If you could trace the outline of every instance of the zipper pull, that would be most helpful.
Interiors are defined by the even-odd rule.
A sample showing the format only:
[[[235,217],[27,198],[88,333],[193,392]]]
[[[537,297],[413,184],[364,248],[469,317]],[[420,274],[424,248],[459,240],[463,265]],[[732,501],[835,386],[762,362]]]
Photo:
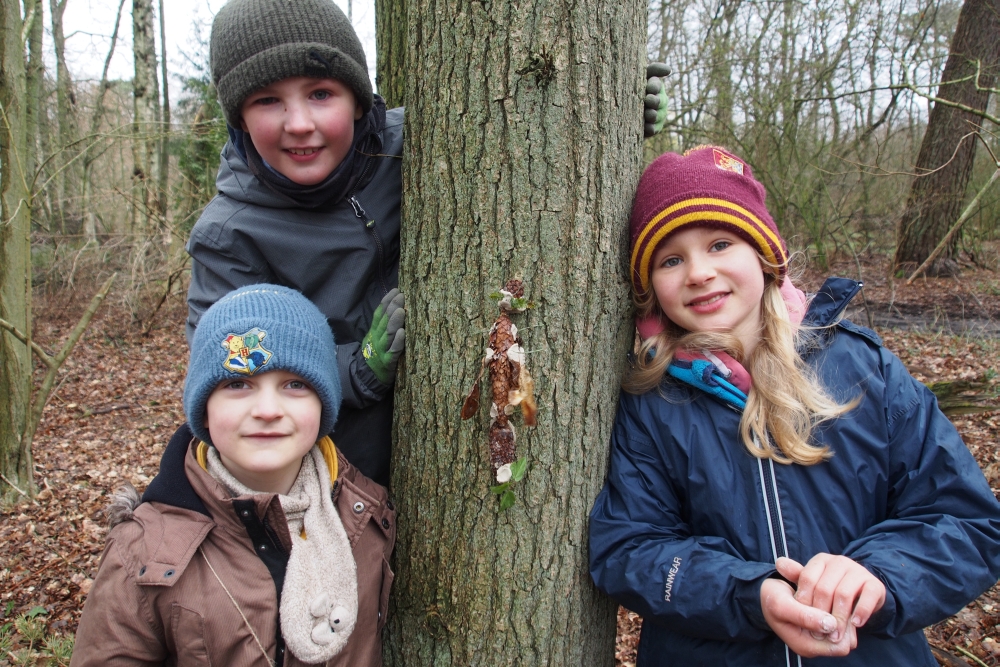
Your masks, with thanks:
[[[356,216],[365,223],[366,228],[370,229],[375,226],[375,219],[368,219],[367,213],[356,198],[355,196],[351,196],[349,200]]]

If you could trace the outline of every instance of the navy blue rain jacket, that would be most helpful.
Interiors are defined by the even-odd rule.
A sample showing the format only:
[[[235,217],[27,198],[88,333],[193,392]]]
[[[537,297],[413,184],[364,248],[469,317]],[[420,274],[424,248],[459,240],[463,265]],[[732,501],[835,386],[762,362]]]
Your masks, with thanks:
[[[637,667],[721,665],[759,666],[818,665],[936,666],[921,629],[959,610],[1000,578],[1000,506],[956,429],[938,408],[934,395],[916,380],[872,332],[845,320],[815,333],[803,356],[835,399],[842,403],[861,395],[860,405],[848,414],[819,428],[814,441],[832,448],[831,460],[812,466],[774,464],[751,456],[739,438],[740,409],[706,376],[708,392],[672,377],[644,395],[622,394],[612,438],[609,475],[590,516],[590,572],[598,588],[644,617]],[[858,648],[845,658],[798,659],[764,622],[759,597],[761,582],[775,573],[775,555],[787,555],[803,564],[819,552],[849,556],[880,578],[887,588],[886,603],[858,632]],[[845,279],[829,279],[811,304],[804,324],[824,327],[834,322],[861,285]]]

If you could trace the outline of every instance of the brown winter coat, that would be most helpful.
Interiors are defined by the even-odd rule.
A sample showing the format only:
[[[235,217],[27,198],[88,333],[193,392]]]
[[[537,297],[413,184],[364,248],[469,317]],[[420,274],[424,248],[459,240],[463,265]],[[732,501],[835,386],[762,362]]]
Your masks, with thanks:
[[[130,518],[111,530],[96,580],[88,597],[76,638],[71,667],[134,665],[215,665],[229,667],[268,666],[261,647],[273,661],[277,645],[278,602],[275,584],[226,491],[199,464],[190,444],[182,465],[188,481],[210,515],[160,502],[142,502]],[[393,575],[388,562],[395,540],[395,515],[384,488],[365,477],[338,454],[338,478],[334,486],[333,500],[347,533],[357,565],[358,587],[358,620],[345,649],[325,665],[332,667],[377,667],[382,665],[380,639]],[[292,549],[286,522],[277,494],[252,496],[257,515],[275,531],[286,553]],[[288,667],[303,665],[286,649],[283,664]],[[213,567],[229,595],[212,572]]]

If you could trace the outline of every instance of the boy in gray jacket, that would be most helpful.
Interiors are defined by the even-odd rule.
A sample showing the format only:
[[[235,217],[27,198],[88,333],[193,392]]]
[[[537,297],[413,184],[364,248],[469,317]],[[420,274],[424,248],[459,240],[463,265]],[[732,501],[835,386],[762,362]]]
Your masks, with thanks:
[[[193,258],[187,329],[189,343],[205,309],[232,289],[253,283],[275,283],[295,288],[320,307],[335,334],[343,403],[332,440],[367,477],[387,486],[391,442],[392,390],[398,359],[405,347],[403,296],[398,291],[403,109],[386,110],[383,99],[373,94],[364,52],[350,22],[331,0],[230,0],[215,17],[211,37],[211,71],[230,131],[217,180],[218,192],[193,229],[187,250]],[[657,77],[669,73],[662,64],[648,67],[646,136],[661,129],[665,116],[665,91]]]
[[[211,37],[211,70],[230,132],[217,179],[218,194],[210,203],[193,229],[187,250],[193,258],[187,333],[189,343],[205,309],[235,288],[254,283],[277,283],[299,290],[324,313],[337,340],[338,372],[344,400],[332,438],[340,450],[367,476],[386,486],[391,442],[392,390],[397,362],[405,347],[403,296],[398,291],[403,109],[386,110],[384,101],[372,92],[364,51],[349,21],[331,0],[230,0],[215,17]]]

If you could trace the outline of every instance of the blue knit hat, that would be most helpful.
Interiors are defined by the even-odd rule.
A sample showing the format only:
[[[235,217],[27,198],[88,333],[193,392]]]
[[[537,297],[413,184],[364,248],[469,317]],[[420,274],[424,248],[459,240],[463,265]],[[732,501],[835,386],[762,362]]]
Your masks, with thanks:
[[[321,401],[322,409],[319,437],[332,432],[338,414],[342,397],[334,337],[326,319],[316,306],[300,293],[287,287],[267,284],[257,284],[236,289],[220,299],[204,313],[193,336],[183,402],[187,421],[196,437],[211,444],[210,434],[205,427],[206,406],[210,395],[222,381],[239,379],[276,370],[286,370],[299,376],[311,386]]]

